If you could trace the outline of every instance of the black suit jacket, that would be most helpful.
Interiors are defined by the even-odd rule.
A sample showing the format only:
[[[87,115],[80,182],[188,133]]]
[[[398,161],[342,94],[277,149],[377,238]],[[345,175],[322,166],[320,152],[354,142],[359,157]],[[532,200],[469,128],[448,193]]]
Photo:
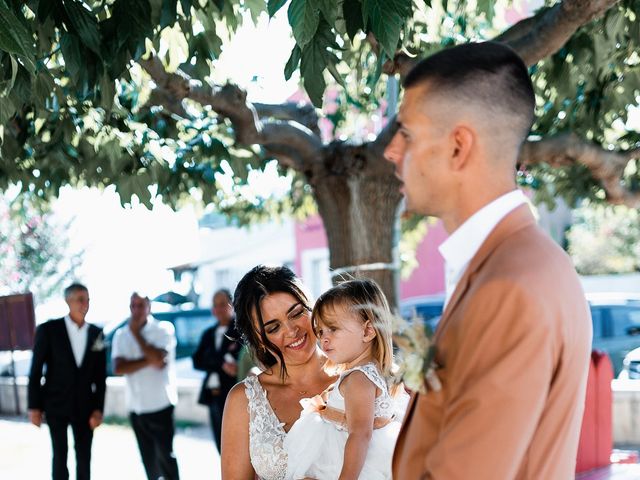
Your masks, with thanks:
[[[224,357],[228,352],[237,360],[240,350],[240,343],[234,339],[240,338],[233,326],[233,320],[222,340],[220,350],[215,347],[215,333],[218,327],[218,323],[203,332],[197,350],[192,356],[193,364],[195,369],[202,370],[207,373],[204,379],[199,399],[199,403],[207,405],[213,403],[214,399],[211,390],[207,388],[207,383],[212,372],[219,373],[220,381],[220,392],[217,398],[225,399],[228,393],[237,381],[237,377],[228,375],[221,369],[224,362]]]
[[[43,410],[47,416],[61,416],[80,419],[89,418],[94,409],[103,412],[106,387],[106,353],[102,330],[94,325],[89,324],[86,350],[80,367],[77,366],[63,318],[45,322],[37,327],[28,389],[28,408]],[[44,368],[44,383],[41,382]]]

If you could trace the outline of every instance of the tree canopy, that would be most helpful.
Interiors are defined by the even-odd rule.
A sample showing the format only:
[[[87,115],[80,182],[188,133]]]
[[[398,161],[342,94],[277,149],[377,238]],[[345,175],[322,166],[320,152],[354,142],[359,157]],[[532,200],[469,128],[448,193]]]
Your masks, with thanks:
[[[400,200],[397,181],[382,154],[396,127],[392,119],[399,95],[398,82],[420,57],[455,44],[491,39],[509,44],[529,65],[537,97],[536,121],[519,159],[518,180],[536,190],[539,200],[551,202],[559,194],[574,204],[581,199],[637,207],[640,203],[640,18],[640,0],[567,0],[546,2],[531,16],[510,25],[496,13],[496,2],[451,0],[0,0],[0,192],[16,184],[26,193],[44,198],[56,196],[63,185],[115,186],[124,204],[136,197],[149,207],[155,195],[174,206],[186,198],[194,198],[248,222],[255,215],[308,210],[313,199],[326,226],[333,269],[354,273],[359,267],[376,273],[387,294],[392,296],[394,220]],[[290,103],[270,105],[248,103],[246,93],[216,68],[222,50],[243,22],[256,22],[259,17],[286,14],[295,44],[283,69],[284,79],[298,74],[313,105]],[[252,172],[263,170],[272,160],[292,185],[284,199],[257,195],[246,188]],[[362,141],[349,141],[350,119],[355,115],[371,118],[385,114],[391,121]],[[333,126],[331,140],[320,136],[319,110],[329,85],[335,94],[328,117]],[[501,9],[517,6],[515,1],[503,0]]]
[[[332,119],[338,131],[349,109],[371,114],[385,99],[387,75],[404,74],[417,57],[455,43],[492,38],[509,44],[530,64],[538,100],[537,121],[521,158],[521,180],[537,188],[543,198],[550,199],[558,192],[572,199],[587,197],[638,206],[638,121],[629,126],[629,105],[637,105],[640,92],[640,0],[573,0],[548,3],[535,14],[502,31],[495,15],[495,2],[384,0],[97,0],[91,1],[69,0],[0,0],[0,191],[16,183],[42,197],[56,195],[62,184],[115,185],[124,203],[135,195],[148,206],[154,194],[173,204],[197,190],[205,202],[240,211],[274,206],[269,199],[249,198],[218,188],[215,173],[230,173],[238,186],[246,183],[249,170],[262,168],[270,158],[277,158],[281,167],[293,167],[291,192],[284,205],[295,208],[304,207],[308,184],[299,173],[309,166],[299,160],[322,146],[309,133],[317,133],[317,116],[313,108],[294,105],[245,105],[243,92],[232,84],[217,86],[211,82],[222,47],[243,22],[286,11],[295,45],[283,73],[286,78],[298,71],[310,99],[319,108],[329,79],[341,85],[337,101],[340,108]],[[268,121],[254,122],[255,115]]]

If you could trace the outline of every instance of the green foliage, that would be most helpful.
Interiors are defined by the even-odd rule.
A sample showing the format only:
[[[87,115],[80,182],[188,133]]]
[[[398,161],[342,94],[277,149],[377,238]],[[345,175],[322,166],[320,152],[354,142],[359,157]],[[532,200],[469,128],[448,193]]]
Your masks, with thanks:
[[[620,206],[616,207],[594,205],[587,203],[575,212],[575,222],[568,233],[569,251],[579,273],[586,275],[621,273],[630,273],[640,271],[640,245],[638,241],[640,234],[640,215],[637,210]]]
[[[27,2],[0,0],[0,192],[13,185],[44,198],[55,196],[63,185],[116,186],[124,204],[136,199],[150,207],[156,195],[173,206],[195,198],[231,211],[235,208],[254,214],[261,208],[279,209],[269,199],[248,200],[241,194],[253,172],[262,171],[269,160],[260,148],[236,149],[232,125],[218,120],[205,106],[184,102],[186,113],[179,118],[165,107],[172,100],[158,91],[135,63],[149,53],[160,57],[168,71],[182,70],[194,79],[204,82],[213,76],[221,49],[247,17],[255,21],[261,15],[285,14],[286,0],[34,0]],[[495,2],[475,1],[413,2],[409,0],[291,0],[286,13],[296,42],[288,62],[282,66],[286,79],[297,71],[314,105],[321,106],[328,85],[339,85],[328,117],[338,138],[353,139],[356,133],[354,117],[373,119],[396,98],[385,99],[387,80],[381,73],[383,63],[401,49],[410,54],[425,55],[450,45],[496,36]],[[570,131],[607,148],[630,148],[640,143],[639,127],[628,124],[630,105],[637,104],[640,93],[640,0],[624,0],[612,8],[605,16],[580,28],[560,51],[532,68],[538,102],[538,116],[533,133],[541,136]],[[541,199],[549,202],[559,193],[575,204],[583,198],[605,202],[603,190],[583,166],[554,169],[541,165],[522,173]],[[300,188],[282,203],[287,208],[304,208],[309,189]],[[640,187],[638,168],[631,163],[622,181],[632,190]],[[220,177],[230,178],[236,191],[221,193]],[[288,172],[293,183],[304,181],[296,174]]]
[[[0,293],[5,294],[32,291],[36,303],[42,303],[60,290],[65,282],[70,281],[81,260],[81,253],[70,253],[68,245],[68,232],[70,225],[62,225],[54,221],[47,205],[27,195],[11,201],[4,195],[0,195]]]

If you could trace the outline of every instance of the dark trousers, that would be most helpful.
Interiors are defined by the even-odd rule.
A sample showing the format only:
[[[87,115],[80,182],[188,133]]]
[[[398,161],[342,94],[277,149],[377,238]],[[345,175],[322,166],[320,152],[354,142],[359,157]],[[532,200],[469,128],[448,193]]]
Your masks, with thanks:
[[[221,396],[214,396],[212,403],[208,405],[209,410],[210,422],[214,440],[217,448],[220,453],[221,451],[221,438],[222,420],[223,412],[224,408],[225,398]]]
[[[148,480],[157,480],[161,478],[165,480],[179,480],[179,475],[176,457],[173,451],[174,423],[173,413],[175,408],[171,406],[165,409],[155,412],[142,414],[130,413],[130,421],[135,434]]]
[[[89,419],[77,420],[62,416],[55,416],[45,415],[51,436],[53,456],[52,469],[52,480],[69,480],[69,473],[67,467],[68,445],[68,427],[71,426],[74,437],[74,441],[76,458],[76,476],[77,480],[90,480],[90,467],[91,449],[93,433],[89,426]]]

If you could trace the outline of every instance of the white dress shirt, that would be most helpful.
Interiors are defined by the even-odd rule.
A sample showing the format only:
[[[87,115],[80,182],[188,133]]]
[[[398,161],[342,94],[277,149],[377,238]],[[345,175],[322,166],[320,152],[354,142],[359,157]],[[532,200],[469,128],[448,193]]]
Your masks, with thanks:
[[[504,217],[519,206],[528,201],[521,190],[514,190],[498,198],[486,205],[471,216],[440,245],[439,250],[445,261],[445,275],[446,291],[445,308],[452,296],[469,263],[491,232]]]
[[[85,322],[80,328],[67,314],[64,318],[66,329],[76,363],[79,368],[82,363],[87,346],[89,325]]]
[[[153,366],[146,366],[130,374],[125,374],[126,383],[125,396],[129,411],[140,414],[157,412],[177,403],[177,392],[175,376],[175,355],[176,341],[174,325],[169,322],[163,321],[158,322],[150,316],[141,331],[142,336],[149,345],[167,351],[166,364],[163,368],[159,369]],[[128,360],[136,360],[145,357],[142,350],[127,324],[116,331],[112,344],[112,359],[121,358]]]

